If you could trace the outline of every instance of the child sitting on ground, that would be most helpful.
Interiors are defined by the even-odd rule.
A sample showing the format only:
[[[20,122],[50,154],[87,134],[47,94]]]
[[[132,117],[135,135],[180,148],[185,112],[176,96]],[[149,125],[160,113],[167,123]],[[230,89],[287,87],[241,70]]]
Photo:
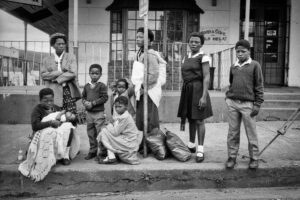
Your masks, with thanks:
[[[137,152],[142,139],[142,134],[138,131],[134,121],[132,117],[127,110],[128,108],[128,99],[124,96],[120,96],[115,100],[114,107],[118,115],[114,117],[113,122],[108,124],[99,134],[97,138],[98,142],[102,143],[107,150],[107,156],[103,159],[99,159],[99,164],[112,164],[117,162],[116,155],[120,158],[123,162],[131,164],[139,164],[139,160],[137,156]]]

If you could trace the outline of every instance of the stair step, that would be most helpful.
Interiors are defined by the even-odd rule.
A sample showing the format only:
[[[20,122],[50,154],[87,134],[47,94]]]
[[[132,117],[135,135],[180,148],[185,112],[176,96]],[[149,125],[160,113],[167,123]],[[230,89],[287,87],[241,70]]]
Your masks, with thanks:
[[[300,100],[300,93],[265,93],[264,95],[264,99],[267,100],[276,100],[274,99],[281,100]]]
[[[276,107],[266,108],[262,107],[260,111],[258,116],[257,117],[257,121],[286,121],[298,108],[294,107],[292,108],[288,108]],[[296,120],[300,120],[300,113],[296,119]]]
[[[270,100],[265,100],[263,104],[262,105],[263,108],[300,108],[300,100],[281,100],[274,99]]]

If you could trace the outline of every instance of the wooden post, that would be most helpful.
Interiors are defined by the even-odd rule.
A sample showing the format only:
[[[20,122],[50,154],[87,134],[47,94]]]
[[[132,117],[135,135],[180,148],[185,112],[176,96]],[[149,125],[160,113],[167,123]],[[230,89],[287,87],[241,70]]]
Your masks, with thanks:
[[[144,99],[144,126],[143,135],[144,133],[143,148],[144,152],[143,156],[146,157],[147,157],[147,149],[146,142],[148,127],[148,15],[147,13],[144,17],[144,97],[143,95]]]

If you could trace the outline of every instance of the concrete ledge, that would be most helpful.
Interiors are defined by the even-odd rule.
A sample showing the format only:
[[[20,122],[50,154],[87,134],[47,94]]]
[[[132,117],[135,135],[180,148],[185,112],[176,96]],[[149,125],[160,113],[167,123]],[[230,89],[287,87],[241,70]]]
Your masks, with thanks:
[[[189,189],[226,188],[267,187],[290,186],[300,186],[300,162],[294,162],[294,166],[287,162],[266,164],[262,163],[259,169],[255,171],[249,170],[246,162],[241,163],[233,170],[226,170],[223,163],[207,163],[203,164],[191,163],[177,163],[165,161],[157,164],[140,165],[136,166],[123,165],[121,164],[115,167],[100,165],[95,169],[95,164],[83,163],[77,163],[66,168],[58,165],[42,182],[36,183],[20,175],[17,171],[17,165],[1,166],[0,180],[0,197],[26,196],[35,197],[88,193],[115,192],[138,191],[147,191],[166,190]]]

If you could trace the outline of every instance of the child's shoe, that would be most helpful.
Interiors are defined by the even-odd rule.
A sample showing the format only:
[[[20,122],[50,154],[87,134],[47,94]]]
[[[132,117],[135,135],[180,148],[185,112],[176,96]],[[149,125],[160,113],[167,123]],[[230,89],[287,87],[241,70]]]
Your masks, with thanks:
[[[85,160],[89,160],[97,156],[97,153],[93,153],[89,152],[87,156],[86,155]]]
[[[105,159],[101,159],[97,162],[100,164],[117,164],[117,159],[116,158],[110,159],[107,157]]]

